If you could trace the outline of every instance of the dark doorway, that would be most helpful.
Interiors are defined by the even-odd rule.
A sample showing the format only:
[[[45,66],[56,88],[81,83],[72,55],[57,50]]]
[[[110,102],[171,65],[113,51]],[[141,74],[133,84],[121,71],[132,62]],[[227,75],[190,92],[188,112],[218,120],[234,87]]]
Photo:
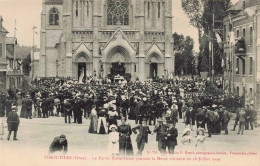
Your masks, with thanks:
[[[86,63],[78,63],[78,80],[79,82],[83,82],[84,83],[86,79]]]
[[[111,74],[114,75],[118,75],[119,73],[120,76],[124,76],[125,74],[125,63],[124,63],[114,62],[116,63],[112,63],[111,66]]]
[[[156,63],[151,63],[150,66],[150,78],[156,79],[155,78],[157,77],[158,73],[158,64]]]

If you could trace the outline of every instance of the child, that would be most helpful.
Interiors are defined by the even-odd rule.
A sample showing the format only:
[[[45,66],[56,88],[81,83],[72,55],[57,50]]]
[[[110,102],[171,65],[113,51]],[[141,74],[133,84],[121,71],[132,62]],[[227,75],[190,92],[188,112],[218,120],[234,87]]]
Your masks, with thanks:
[[[113,124],[113,125],[110,126],[109,130],[111,130],[110,134],[109,132],[109,142],[108,149],[109,153],[110,153],[114,156],[119,154],[119,133],[115,130],[117,130],[117,126]]]
[[[181,142],[182,144],[187,145],[191,143],[192,142],[191,129],[189,128],[185,128],[183,132],[183,134]]]
[[[206,138],[205,134],[205,130],[203,128],[199,128],[198,131],[198,133],[195,146],[201,150],[202,151],[206,150],[205,149],[204,142]]]

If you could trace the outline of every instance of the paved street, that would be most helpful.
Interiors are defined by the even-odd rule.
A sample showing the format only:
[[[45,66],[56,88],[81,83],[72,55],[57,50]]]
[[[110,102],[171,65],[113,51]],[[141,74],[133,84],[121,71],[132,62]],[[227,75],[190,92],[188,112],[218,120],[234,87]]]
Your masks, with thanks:
[[[4,166],[8,165],[7,161],[10,163],[15,161],[8,158],[11,157],[16,161],[20,161],[21,165],[34,165],[35,162],[41,165],[41,161],[53,163],[57,161],[60,165],[60,160],[46,160],[43,156],[48,154],[48,148],[54,137],[64,133],[67,137],[68,143],[68,156],[76,156],[87,157],[87,160],[81,161],[68,161],[66,160],[64,164],[72,163],[93,162],[92,157],[109,156],[107,152],[108,142],[108,135],[89,134],[88,131],[90,120],[83,119],[83,124],[64,124],[64,119],[60,117],[51,117],[47,119],[40,118],[30,119],[22,119],[19,127],[18,136],[19,141],[15,142],[11,139],[10,141],[6,141],[7,131],[7,127],[5,130],[4,140],[0,141],[1,152],[0,159]],[[260,135],[260,127],[252,131],[250,130],[245,131],[243,135],[238,135],[234,132],[230,131],[230,135],[213,135],[213,137],[206,140],[205,145],[205,152],[221,152],[222,154],[209,155],[194,155],[192,152],[196,153],[197,150],[194,145],[195,137],[192,146],[188,147],[180,144],[182,132],[184,129],[184,124],[182,118],[177,125],[179,133],[178,141],[179,143],[174,152],[178,153],[183,150],[183,154],[176,154],[174,157],[183,157],[186,159],[189,157],[208,157],[203,159],[211,158],[211,162],[206,161],[200,162],[193,162],[193,164],[204,165],[208,165],[213,164],[212,157],[216,157],[216,160],[221,160],[215,162],[220,164],[230,160],[240,161],[236,165],[242,165],[243,157],[251,157],[250,161],[254,162],[259,165],[259,159],[260,145],[259,141]],[[152,157],[161,156],[157,154],[157,142],[155,141],[156,135],[149,135],[149,142],[146,144],[143,156]],[[258,154],[251,156],[237,155],[230,155],[230,152],[241,152],[246,153],[253,152]],[[135,140],[136,136],[133,132],[131,137],[135,154],[137,152],[137,148]],[[187,161],[173,161],[183,165],[187,164]],[[229,125],[229,129],[233,128],[234,120],[232,120]],[[133,128],[135,125],[134,121],[128,121]],[[157,157],[153,163],[154,165],[158,161]],[[191,134],[195,136],[195,131]],[[227,155],[222,155],[225,151]],[[4,118],[4,121],[6,125],[6,119]],[[127,164],[132,163],[124,161]],[[153,129],[154,125],[149,128]],[[167,163],[174,162],[172,161],[168,161]],[[98,161],[94,163],[101,163]],[[167,155],[163,157],[169,157]]]

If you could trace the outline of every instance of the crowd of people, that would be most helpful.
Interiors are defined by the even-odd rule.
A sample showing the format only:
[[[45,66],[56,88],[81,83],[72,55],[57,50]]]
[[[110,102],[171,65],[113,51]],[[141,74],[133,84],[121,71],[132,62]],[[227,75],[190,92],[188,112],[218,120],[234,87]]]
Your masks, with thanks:
[[[20,101],[22,108],[20,114],[20,118],[25,118],[29,119],[36,118],[47,118],[50,116],[64,117],[64,123],[72,123],[83,124],[82,118],[90,119],[89,133],[104,134],[109,134],[110,143],[109,148],[114,155],[118,154],[129,155],[133,155],[133,149],[130,136],[132,132],[137,133],[139,131],[137,138],[138,155],[141,155],[145,145],[148,141],[148,134],[156,133],[156,139],[158,142],[158,150],[162,153],[166,153],[166,147],[168,147],[168,152],[173,154],[174,148],[177,144],[178,131],[175,124],[182,118],[186,129],[182,138],[189,136],[189,132],[194,130],[198,131],[198,143],[205,141],[204,133],[207,129],[209,138],[214,134],[220,134],[223,129],[227,135],[229,133],[228,124],[231,118],[231,114],[223,104],[225,94],[216,96],[206,92],[208,80],[197,77],[168,80],[156,82],[151,81],[143,82],[138,81],[132,82],[113,83],[108,79],[103,79],[102,81],[90,80],[83,84],[79,84],[77,81],[70,78],[62,79],[57,78],[41,80],[37,80],[32,86],[29,92],[21,91],[17,91],[14,96],[3,94],[0,95],[0,117],[9,116],[12,106],[17,106]],[[245,107],[237,110],[234,131],[239,124],[238,134],[244,134],[244,129],[248,130],[250,124],[250,129],[257,127],[256,116],[256,112],[251,104]],[[125,122],[128,120],[134,120],[137,126],[133,128]],[[149,126],[155,125],[154,131],[150,131]],[[117,124],[120,119],[122,124]],[[190,139],[184,139],[183,143]],[[219,80],[217,80],[218,85],[219,87]]]

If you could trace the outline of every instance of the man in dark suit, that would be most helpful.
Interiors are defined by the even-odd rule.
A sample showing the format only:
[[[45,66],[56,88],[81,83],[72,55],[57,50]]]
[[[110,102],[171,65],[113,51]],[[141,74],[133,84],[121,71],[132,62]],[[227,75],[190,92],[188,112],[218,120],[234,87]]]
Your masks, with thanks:
[[[27,118],[32,119],[32,106],[33,102],[31,98],[30,99],[30,95],[27,95],[27,99],[25,100],[26,110],[26,119],[29,119]]]
[[[19,139],[16,138],[17,134],[18,128],[20,121],[19,117],[17,113],[17,108],[16,106],[12,106],[11,109],[13,111],[9,112],[7,120],[9,134],[8,135],[7,140],[9,140],[11,135],[11,132],[14,131],[13,141],[14,139],[15,141]]]
[[[142,124],[132,129],[132,131],[136,134],[137,134],[137,130],[139,131],[139,135],[138,133],[136,140],[138,149],[137,155],[142,155],[142,153],[144,149],[145,143],[148,143],[148,134],[151,134],[151,132],[148,126],[147,127],[147,122],[146,118],[143,118],[142,120]]]
[[[178,131],[173,125],[173,120],[169,120],[168,123],[169,128],[167,133],[167,137],[166,146],[167,144],[169,154],[174,154],[174,151],[175,147],[177,144]]]
[[[67,145],[68,147],[67,143],[68,145],[66,138],[66,136],[62,134],[61,136],[55,137],[49,148],[49,152],[50,154],[55,152],[58,151],[62,151],[63,149],[63,154],[66,154],[67,152]]]
[[[153,131],[155,134],[155,132],[157,133],[156,137],[156,141],[158,141],[158,149],[160,152],[160,153],[164,154],[166,151],[166,147],[167,133],[167,129],[168,129],[167,125],[163,124],[163,122],[162,118],[160,118],[157,120],[158,124],[159,125],[156,125]]]

